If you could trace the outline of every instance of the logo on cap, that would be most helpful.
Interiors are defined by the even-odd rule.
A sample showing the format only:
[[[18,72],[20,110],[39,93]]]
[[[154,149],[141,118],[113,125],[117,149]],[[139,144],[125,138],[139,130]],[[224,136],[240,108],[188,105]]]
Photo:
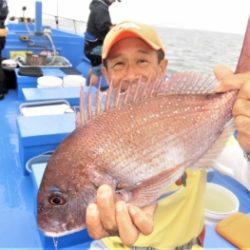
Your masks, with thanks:
[[[126,22],[118,24],[115,28],[118,30],[123,30],[130,29],[141,30],[141,27],[138,25],[134,23],[130,22]]]

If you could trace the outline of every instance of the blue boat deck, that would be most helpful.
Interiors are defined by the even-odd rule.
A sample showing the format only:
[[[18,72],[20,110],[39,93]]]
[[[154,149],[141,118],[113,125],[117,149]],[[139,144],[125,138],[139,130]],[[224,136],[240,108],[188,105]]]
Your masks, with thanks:
[[[17,126],[17,117],[19,110],[19,106],[21,102],[17,97],[17,92],[14,90],[10,90],[3,101],[0,101],[0,236],[0,249],[55,249],[54,247],[52,238],[49,238],[42,235],[37,226],[35,213],[36,205],[36,192],[30,175],[24,175],[23,168],[20,161],[19,152],[19,144]],[[90,239],[85,231],[70,236],[64,237],[59,240],[59,249],[88,249]]]

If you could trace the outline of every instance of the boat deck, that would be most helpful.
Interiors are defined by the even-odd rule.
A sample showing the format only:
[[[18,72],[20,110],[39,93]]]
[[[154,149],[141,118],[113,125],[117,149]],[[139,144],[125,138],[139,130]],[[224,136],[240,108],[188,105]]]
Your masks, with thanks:
[[[53,243],[53,239],[43,236],[37,227],[35,214],[36,198],[36,192],[30,175],[25,175],[21,165],[19,155],[18,136],[16,120],[19,110],[19,106],[21,102],[17,97],[17,92],[14,90],[10,90],[4,100],[0,101],[0,236],[0,249],[55,249]],[[85,230],[83,232],[74,234],[74,235],[60,238],[58,247],[60,249],[87,249],[89,245],[89,239]]]

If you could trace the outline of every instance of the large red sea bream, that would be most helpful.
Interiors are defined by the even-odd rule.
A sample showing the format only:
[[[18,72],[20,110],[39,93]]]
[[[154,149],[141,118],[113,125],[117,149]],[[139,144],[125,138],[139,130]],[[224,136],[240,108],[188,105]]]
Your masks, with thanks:
[[[217,81],[201,74],[189,73],[177,73],[167,81],[158,81],[154,83],[138,83],[117,96],[115,90],[109,89],[107,94],[105,108],[100,108],[99,91],[95,97],[90,95],[88,103],[93,103],[93,98],[96,98],[96,110],[89,104],[80,115],[84,121],[82,125],[78,125],[76,129],[59,145],[49,161],[38,194],[38,224],[42,231],[48,236],[59,236],[71,233],[85,228],[85,212],[88,204],[95,201],[96,191],[99,186],[105,183],[112,186],[117,198],[121,199],[141,207],[155,202],[166,193],[167,188],[179,178],[188,167],[205,167],[212,166],[212,162],[219,153],[231,132],[229,124],[232,119],[232,108],[237,95],[237,91],[232,91],[220,94],[213,93],[212,89]],[[250,25],[249,23],[236,73],[250,70]]]

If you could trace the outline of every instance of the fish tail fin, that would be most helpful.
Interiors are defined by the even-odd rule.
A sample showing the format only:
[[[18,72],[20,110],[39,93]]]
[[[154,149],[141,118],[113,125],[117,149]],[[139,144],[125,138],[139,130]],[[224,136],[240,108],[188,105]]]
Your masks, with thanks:
[[[244,39],[242,47],[240,56],[238,62],[235,72],[236,73],[241,73],[245,72],[250,71],[250,15],[248,21],[247,25]]]

